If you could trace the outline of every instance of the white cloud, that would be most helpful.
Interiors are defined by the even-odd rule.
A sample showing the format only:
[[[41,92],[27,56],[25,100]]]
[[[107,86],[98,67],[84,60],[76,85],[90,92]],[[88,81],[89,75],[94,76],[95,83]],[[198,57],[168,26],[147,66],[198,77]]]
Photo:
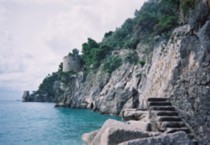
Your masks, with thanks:
[[[102,39],[104,33],[114,29],[122,24],[127,17],[132,17],[135,10],[140,8],[140,5],[145,1],[133,0],[79,0],[8,0],[0,0],[0,88],[7,88],[4,90],[11,90],[22,91],[26,89],[32,90],[37,89],[42,80],[47,74],[57,70],[59,64],[62,60],[62,57],[75,48],[81,48],[81,44],[83,43],[90,37],[98,41]],[[2,95],[0,91],[0,100]]]
[[[99,41],[101,40],[104,33],[110,30],[114,30],[115,28],[120,26],[124,21],[127,17],[132,17],[135,10],[142,2],[135,0],[131,1],[125,0],[121,0],[119,4],[119,0],[112,0],[112,2],[109,0],[94,0],[96,1],[89,0],[89,3],[86,5],[80,3],[69,6],[69,10],[60,12],[49,20],[47,25],[44,29],[43,33],[43,37],[47,39],[48,45],[53,46],[57,49],[59,47],[64,45],[60,45],[55,41],[57,40],[63,44],[70,46],[71,49],[75,47],[80,48],[81,44],[87,40],[87,37],[91,37]]]

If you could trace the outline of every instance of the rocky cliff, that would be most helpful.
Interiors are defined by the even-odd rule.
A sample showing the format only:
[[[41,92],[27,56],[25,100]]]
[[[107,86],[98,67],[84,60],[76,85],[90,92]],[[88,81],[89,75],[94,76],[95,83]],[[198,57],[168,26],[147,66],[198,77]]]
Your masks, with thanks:
[[[112,50],[109,55],[113,58],[117,57],[122,60],[117,69],[110,72],[104,70],[104,62],[96,69],[91,69],[87,71],[81,71],[77,73],[71,74],[67,82],[56,81],[55,94],[56,106],[62,106],[80,108],[87,108],[104,113],[119,115],[123,109],[134,108],[146,109],[146,101],[148,98],[155,97],[169,98],[174,106],[175,106],[183,118],[192,128],[202,143],[203,144],[209,144],[210,142],[210,85],[210,12],[209,1],[189,1],[182,0],[176,1],[178,5],[177,9],[178,17],[176,20],[181,22],[166,29],[161,30],[160,24],[155,26],[160,29],[154,31],[155,34],[151,35],[149,30],[143,29],[145,24],[139,23],[139,27],[135,27],[134,31],[129,37],[143,39],[143,33],[148,39],[143,41],[139,40],[134,49],[120,48]],[[154,4],[159,5],[162,1],[151,0],[144,5]],[[152,36],[152,41],[148,38]],[[106,42],[106,38],[102,41]],[[140,13],[145,11],[141,10]]]

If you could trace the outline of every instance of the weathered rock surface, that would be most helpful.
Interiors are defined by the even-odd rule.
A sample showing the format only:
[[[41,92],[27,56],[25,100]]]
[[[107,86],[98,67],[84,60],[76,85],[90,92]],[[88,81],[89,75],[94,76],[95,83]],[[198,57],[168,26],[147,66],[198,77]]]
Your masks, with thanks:
[[[120,114],[124,121],[125,119],[125,121],[132,120],[141,120],[143,118],[147,118],[149,114],[148,115],[148,111],[143,111],[139,109],[126,109],[122,110],[121,114]]]
[[[181,132],[176,132],[178,133],[168,134],[163,134],[158,136],[146,138],[133,140],[126,142],[121,143],[118,145],[191,145],[191,141],[188,138],[186,134],[187,133]]]
[[[91,144],[94,138],[98,132],[98,130],[88,133],[86,133],[82,135],[82,140],[87,144]]]
[[[97,72],[89,72],[87,75],[82,72],[78,73],[75,77],[71,79],[71,84],[66,86],[64,94],[58,98],[58,102],[63,102],[67,106],[71,107],[84,108],[90,108],[94,110],[99,111],[102,113],[116,114],[120,114],[121,110],[128,108],[134,108],[138,107],[138,95],[137,86],[141,78],[137,75],[144,69],[139,65],[135,65],[128,63],[130,62],[125,62],[115,71],[111,74],[104,72],[102,66],[98,70]],[[113,51],[113,55],[119,55],[124,59],[131,52],[128,50]]]
[[[139,138],[143,138],[147,137],[156,136],[160,134],[158,133],[154,133],[142,131],[137,128],[139,127],[134,126],[118,121],[110,119],[109,120],[108,119],[97,133],[96,136],[95,133],[97,132],[92,133],[92,131],[89,135],[87,134],[86,134],[83,136],[83,140],[90,145],[114,145],[127,141]],[[89,136],[89,137],[84,137],[85,136]],[[94,136],[95,134],[95,137],[92,136]],[[87,139],[85,138],[89,138]],[[91,139],[89,139],[90,137]]]
[[[124,121],[127,121],[127,125],[128,124],[137,128],[143,131],[152,131],[152,127],[149,117],[149,113],[148,111],[144,111],[137,109],[125,109],[121,112],[121,116]]]
[[[192,127],[196,134],[200,139],[201,144],[206,144],[210,143],[210,135],[210,126],[208,119],[210,108],[209,109],[210,87],[209,79],[210,65],[210,59],[209,55],[210,51],[210,37],[209,32],[210,25],[209,21],[206,21],[202,28],[198,31],[198,35],[188,35],[186,32],[188,31],[187,27],[183,27],[176,29],[172,35],[173,37],[164,46],[163,44],[156,47],[153,54],[153,57],[150,69],[147,75],[147,79],[145,85],[139,89],[139,100],[141,108],[145,108],[145,100],[149,97],[167,97],[171,99],[173,104],[177,107],[179,111],[182,115],[181,117]]]

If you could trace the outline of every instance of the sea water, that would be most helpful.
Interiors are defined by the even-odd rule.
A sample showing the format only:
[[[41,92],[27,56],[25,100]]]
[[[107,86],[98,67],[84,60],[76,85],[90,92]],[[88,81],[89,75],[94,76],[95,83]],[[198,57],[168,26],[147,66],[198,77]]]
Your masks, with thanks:
[[[16,101],[0,101],[0,145],[83,145],[81,138],[82,134],[95,130],[100,128],[105,121],[110,118],[119,120],[119,118],[107,115],[100,115],[99,113],[88,110],[81,109],[59,108],[55,108],[53,103],[24,103]]]

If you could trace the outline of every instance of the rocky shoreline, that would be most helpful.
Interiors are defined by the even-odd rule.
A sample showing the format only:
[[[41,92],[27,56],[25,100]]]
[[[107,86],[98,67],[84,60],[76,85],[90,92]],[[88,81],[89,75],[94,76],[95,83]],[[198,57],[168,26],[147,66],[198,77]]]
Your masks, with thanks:
[[[150,98],[148,102],[148,110],[132,109],[126,109],[121,112],[121,116],[124,121],[118,121],[110,119],[106,121],[102,127],[98,130],[88,133],[83,134],[82,139],[87,145],[161,145],[168,144],[177,145],[197,145],[198,143],[197,139],[193,133],[193,131],[188,128],[185,124],[182,119],[178,120],[179,119],[178,114],[179,114],[170,104],[170,102],[165,98]],[[154,111],[154,107],[159,108]],[[169,108],[171,107],[171,111]],[[169,110],[165,109],[168,108]]]
[[[135,125],[124,123],[110,119],[106,121],[100,130],[97,130],[90,133],[84,134],[82,137],[83,141],[88,145],[163,145],[167,145],[171,144],[172,145],[194,145],[185,132],[182,131],[169,134],[169,133],[149,132],[142,129]],[[141,124],[141,121],[137,123]]]

